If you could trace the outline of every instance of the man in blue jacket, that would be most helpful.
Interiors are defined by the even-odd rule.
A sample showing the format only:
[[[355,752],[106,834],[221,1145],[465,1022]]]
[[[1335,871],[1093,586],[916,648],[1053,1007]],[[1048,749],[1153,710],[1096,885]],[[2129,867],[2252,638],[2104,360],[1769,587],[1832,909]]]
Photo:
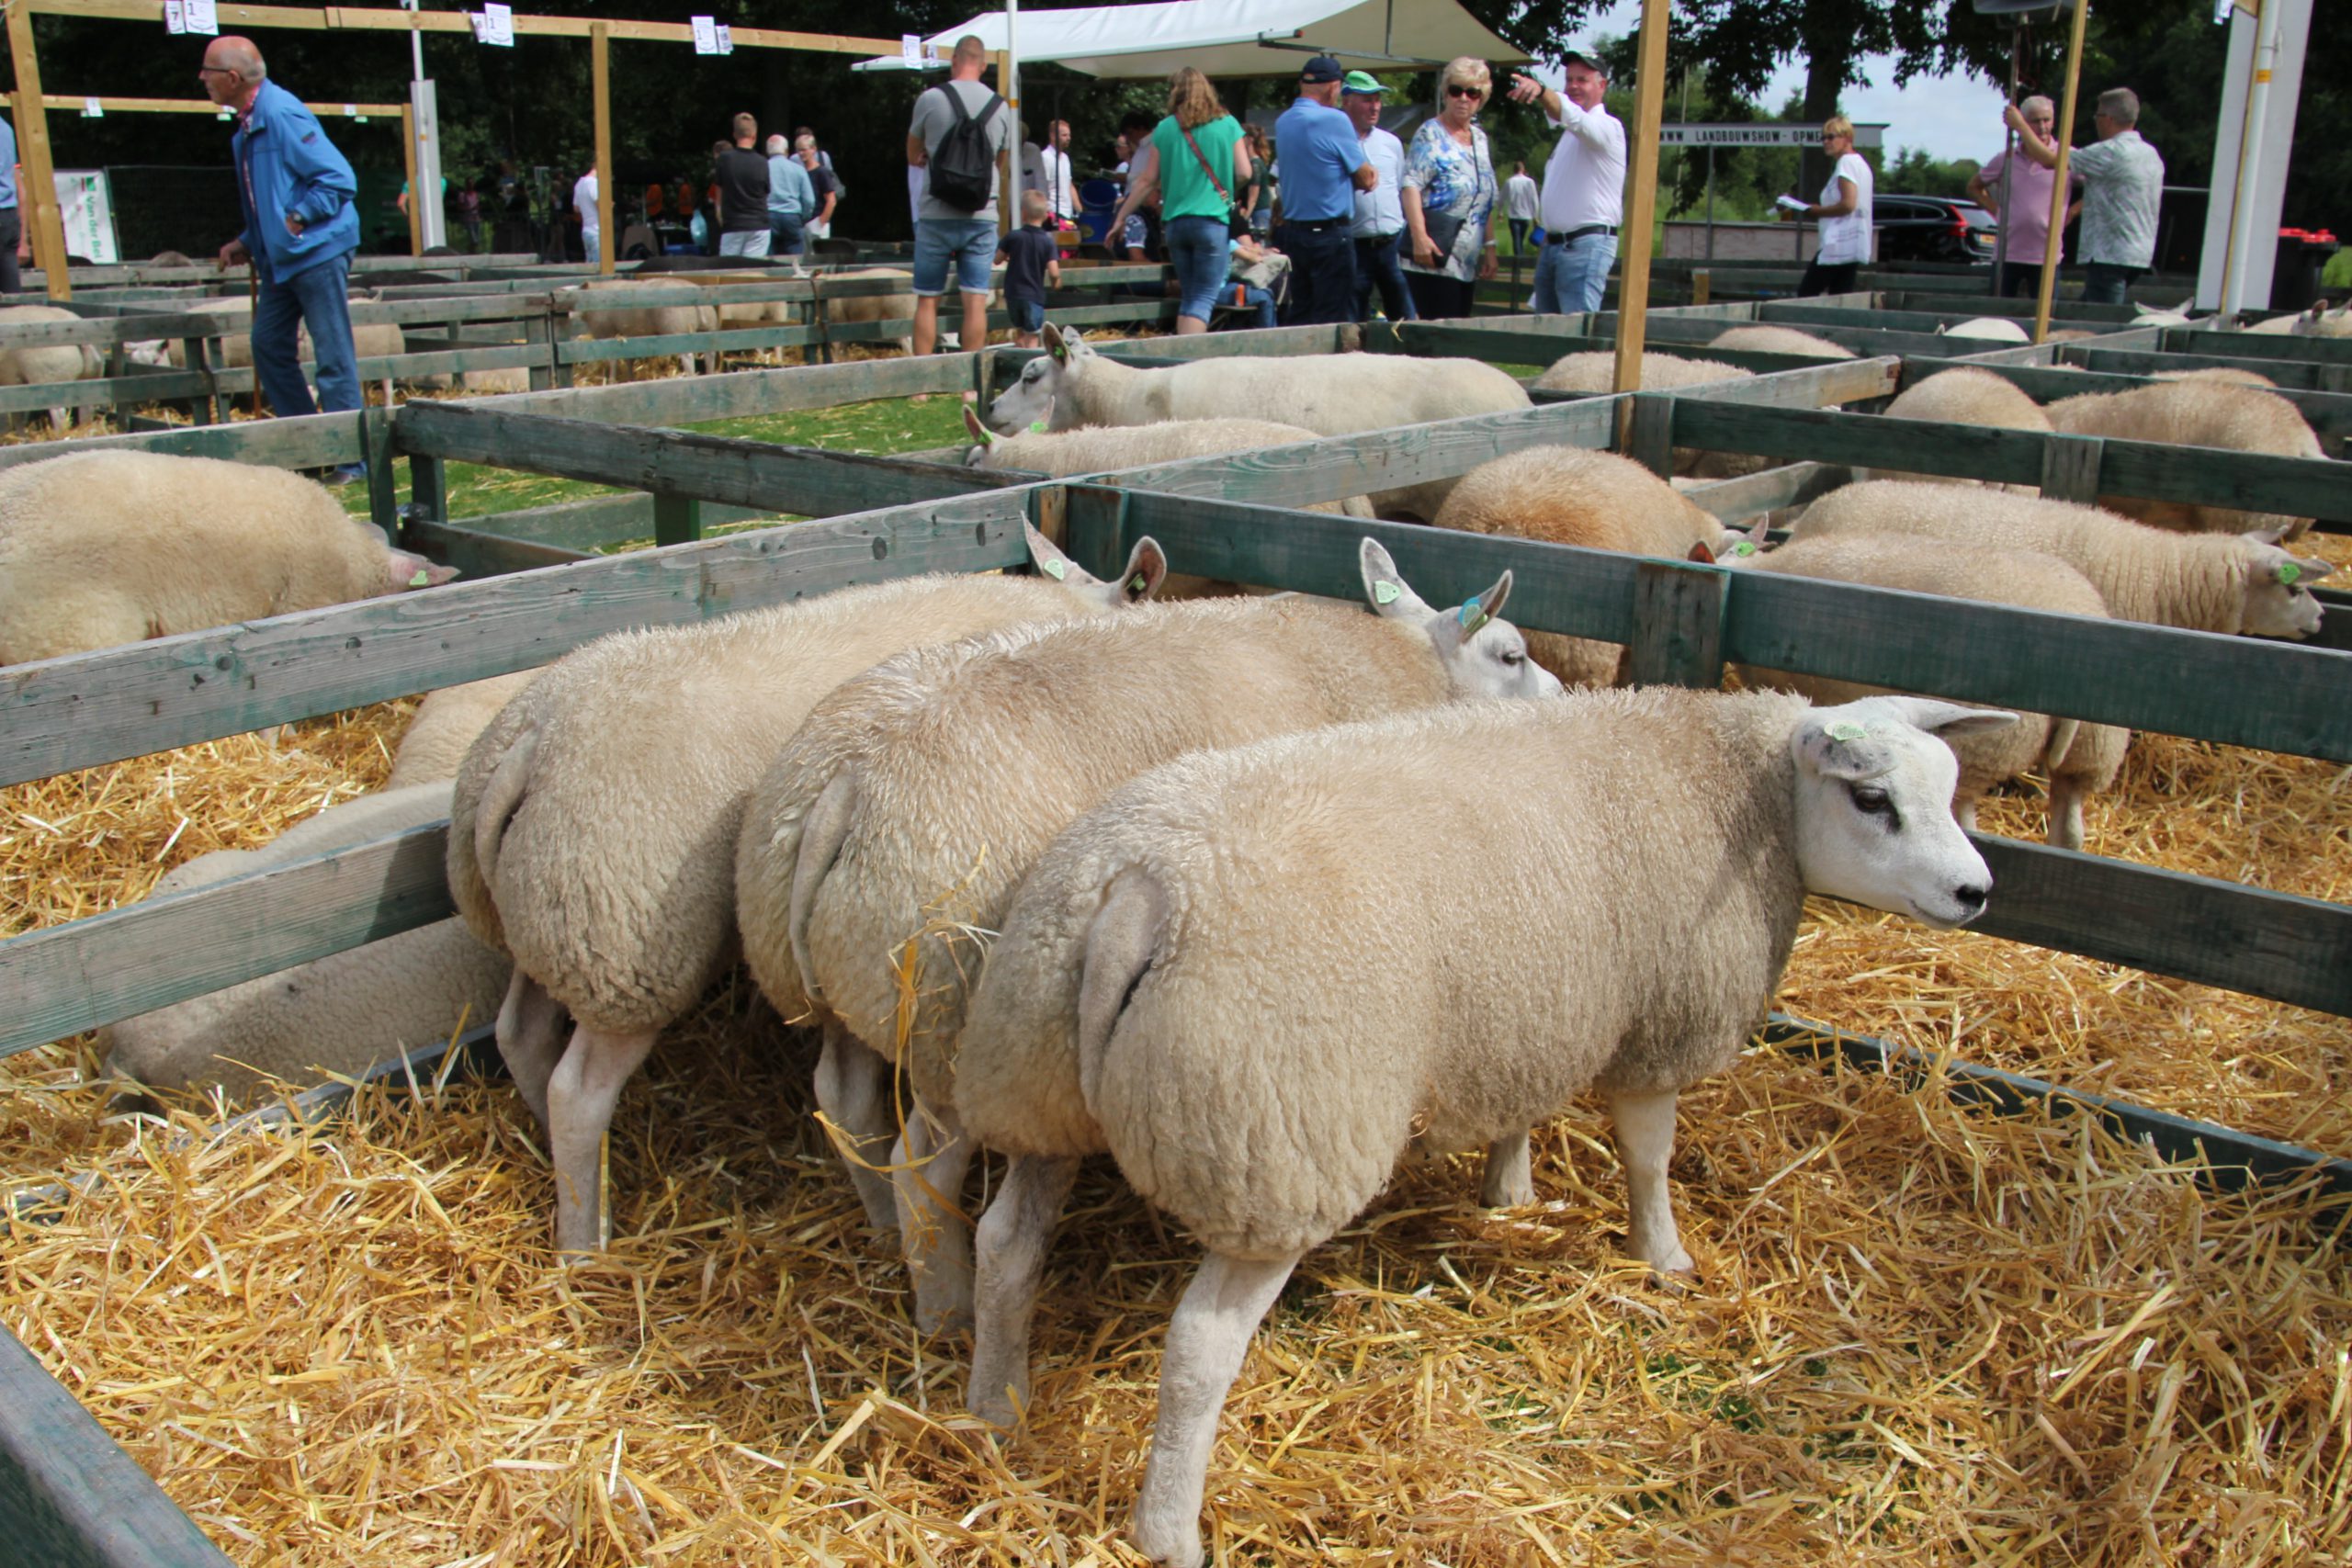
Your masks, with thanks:
[[[256,375],[276,413],[282,417],[362,407],[347,302],[347,278],[359,231],[355,179],[349,164],[326,139],[318,120],[292,94],[266,80],[263,57],[249,39],[222,35],[207,48],[199,77],[212,101],[236,112],[239,123],[232,143],[244,229],[219,252],[223,269],[251,261],[260,286],[251,337]],[[304,383],[298,354],[298,322],[307,323],[318,367],[318,404]]]

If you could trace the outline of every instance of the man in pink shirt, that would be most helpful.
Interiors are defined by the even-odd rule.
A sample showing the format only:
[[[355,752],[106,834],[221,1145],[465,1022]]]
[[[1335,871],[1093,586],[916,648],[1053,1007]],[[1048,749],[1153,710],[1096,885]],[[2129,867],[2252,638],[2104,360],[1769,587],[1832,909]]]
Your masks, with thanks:
[[[1970,197],[1989,208],[1996,207],[2005,243],[2004,260],[1995,285],[1997,297],[2018,297],[2034,294],[2048,248],[2050,206],[2054,172],[2030,158],[2014,156],[2007,148],[1970,177],[1967,187]],[[2023,99],[2018,110],[2032,132],[2047,143],[2054,139],[2054,107],[2048,96],[2035,96]],[[2070,186],[2080,186],[2080,177],[2070,175]],[[2066,219],[2071,222],[2075,208],[2070,207]],[[2063,234],[2059,259],[2063,261]]]

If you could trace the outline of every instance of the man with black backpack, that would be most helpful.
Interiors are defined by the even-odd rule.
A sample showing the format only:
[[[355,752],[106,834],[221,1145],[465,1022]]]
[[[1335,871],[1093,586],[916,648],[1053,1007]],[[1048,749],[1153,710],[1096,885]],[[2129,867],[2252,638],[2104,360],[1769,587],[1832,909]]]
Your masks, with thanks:
[[[987,61],[986,47],[977,36],[967,35],[956,41],[948,82],[922,92],[915,103],[907,145],[908,163],[927,172],[926,186],[916,208],[913,284],[916,304],[913,352],[920,356],[933,352],[938,334],[938,309],[952,262],[963,299],[962,347],[975,351],[985,345],[991,269],[998,235],[997,177],[999,156],[1011,142],[1012,118],[1001,99],[980,81]]]

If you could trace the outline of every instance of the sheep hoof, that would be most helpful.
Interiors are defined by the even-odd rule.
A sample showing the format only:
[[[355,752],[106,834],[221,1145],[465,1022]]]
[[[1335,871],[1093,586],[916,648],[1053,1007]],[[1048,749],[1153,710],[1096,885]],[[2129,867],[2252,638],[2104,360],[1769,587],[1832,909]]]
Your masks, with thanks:
[[[1020,1425],[1021,1412],[1008,1391],[1000,1391],[994,1395],[975,1394],[967,1400],[967,1405],[973,1415],[1001,1432],[1010,1433]]]
[[[919,1292],[914,1314],[915,1325],[926,1336],[970,1329],[975,1320],[970,1299],[936,1303],[923,1302]]]
[[[1508,1210],[1532,1206],[1537,1200],[1532,1179],[1522,1171],[1516,1180],[1489,1183],[1481,1195],[1483,1204],[1490,1209]]]

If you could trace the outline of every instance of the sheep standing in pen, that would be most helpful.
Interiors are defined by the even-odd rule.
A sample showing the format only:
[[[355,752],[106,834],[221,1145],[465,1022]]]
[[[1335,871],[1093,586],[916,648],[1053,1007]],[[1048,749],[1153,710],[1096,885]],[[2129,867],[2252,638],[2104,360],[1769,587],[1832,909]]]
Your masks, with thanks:
[[[2181,535],[2154,530],[2091,506],[1902,481],[1878,480],[1844,486],[1809,505],[1792,531],[1792,538],[1877,533],[1921,536],[1999,549],[2037,551],[2058,557],[2093,583],[2114,618],[2224,634],[2301,639],[2319,630],[2323,611],[2308,586],[2334,570],[2327,561],[2294,556],[2279,546],[2278,533],[2267,531],[2240,536]]]
[[[843,270],[822,275],[813,284],[814,296],[822,301],[823,319],[829,328],[884,321],[910,321],[915,312],[915,297],[911,291],[911,274],[896,268],[872,267]],[[892,278],[904,285],[904,292],[853,293],[839,290],[835,285],[876,278]],[[894,340],[902,354],[912,354],[912,337],[903,335]]]
[[[2301,458],[2324,457],[2318,438],[2295,405],[2269,391],[2206,378],[2144,386],[2120,392],[2086,394],[2052,401],[2045,410],[2052,428],[2060,432],[2182,446],[2199,446]],[[2153,526],[2195,532],[2242,533],[2278,526],[2290,540],[2307,531],[2312,519],[2213,505],[2101,494],[2098,504]]]
[[[68,344],[0,349],[0,386],[61,385],[99,377],[103,373],[100,356],[93,345]],[[0,327],[81,321],[84,318],[61,307],[35,305],[0,306]],[[69,410],[62,404],[50,410],[53,427],[61,431],[70,426]]]
[[[456,571],[386,544],[381,529],[349,515],[322,486],[287,471],[221,460],[126,450],[85,451],[0,471],[0,664],[13,664],[282,615],[447,581]]]
[[[235,1096],[273,1078],[298,1083],[324,1073],[352,1076],[491,1019],[508,983],[508,965],[453,917],[124,1020],[100,1032],[100,1047],[113,1076],[158,1089],[219,1086]],[[452,786],[445,780],[365,795],[317,813],[258,850],[223,850],[198,857],[164,874],[152,897],[208,886],[424,826],[448,815]]]
[[[1569,446],[1533,446],[1485,462],[1464,475],[1434,520],[1437,527],[1469,533],[1498,535],[1680,560],[1698,544],[1718,553],[1733,536],[1721,522],[1637,462],[1613,454]],[[1610,685],[1618,679],[1623,649],[1613,643],[1544,632],[1529,632],[1526,644],[1534,660],[1567,685]]]
[[[1835,534],[1794,541],[1768,553],[1731,551],[1721,558],[1734,570],[1858,584],[2099,619],[2109,618],[2106,604],[2093,583],[2064,561],[2048,554],[1946,542],[1939,538]],[[1947,737],[1961,764],[1953,811],[1962,827],[1973,831],[1980,798],[1996,784],[2038,767],[2049,777],[2048,842],[2072,851],[2084,848],[2084,797],[2112,784],[2130,740],[2128,729],[2022,713],[2018,724],[1996,730]],[[1823,707],[1880,694],[1884,688],[1781,671],[1739,666],[1747,683],[1799,693]]]
[[[453,780],[472,743],[503,708],[540,673],[536,668],[433,691],[423,697],[394,752],[391,769],[384,786],[387,790],[435,780]]]
[[[972,1408],[998,1423],[1012,1417],[1028,1389],[1026,1338],[1046,1242],[1082,1155],[1110,1152],[1128,1181],[1207,1251],[1168,1327],[1155,1436],[1134,1517],[1134,1541],[1156,1563],[1197,1563],[1204,1481],[1221,1407],[1257,1325],[1300,1258],[1371,1204],[1412,1147],[1525,1152],[1528,1129],[1587,1089],[1608,1097],[1629,1187],[1629,1251],[1660,1272],[1690,1271],[1666,1184],[1677,1094],[1729,1066],[1766,1014],[1809,893],[1843,897],[1950,928],[1982,912],[1992,878],[1948,810],[1957,767],[1940,736],[1997,727],[2012,716],[1917,698],[1881,697],[1823,711],[1794,696],[1655,688],[1403,716],[1189,756],[1133,782],[1060,836],[1021,886],[968,1005],[957,1087],[969,1131],[1012,1158],[982,1223]]]
[[[1857,357],[1855,351],[1822,337],[1790,327],[1758,323],[1731,327],[1711,340],[1709,346],[1717,348],[1786,355],[1826,359],[1849,359]]]
[[[1989,370],[1963,366],[1930,374],[1900,392],[1883,411],[1883,416],[2047,433],[2052,428],[2041,407],[2014,383]],[[1919,482],[1988,488],[2022,495],[2038,495],[2038,487],[2028,485],[1991,485],[1976,479],[1946,476],[1904,475]],[[1868,479],[1872,470],[1857,468],[1856,479]],[[1885,470],[1891,476],[1901,471]]]
[[[608,278],[558,291],[556,299],[584,335],[601,340],[712,333],[718,329],[718,310],[714,305],[686,304],[633,305],[629,297],[657,290],[675,295],[690,286],[676,278]],[[692,352],[678,355],[688,375],[698,369],[699,356]]]
[[[819,700],[842,681],[909,648],[1029,622],[1102,614],[1147,599],[1165,570],[1158,545],[1143,540],[1116,581],[1097,582],[1033,529],[1028,543],[1044,578],[944,573],[862,586],[701,625],[616,634],[550,665],[498,715],[469,750],[458,776],[448,845],[451,893],[469,929],[516,964],[496,1026],[500,1049],[525,1100],[548,1132],[557,1181],[556,1244],[571,1252],[603,1245],[598,1151],[619,1092],[659,1038],[725,970],[736,952],[734,850],[746,800],[773,757]],[[890,1115],[887,1099],[864,1110],[877,1133]]]
[[[974,1147],[956,1134],[954,1044],[962,1015],[965,931],[995,927],[1021,875],[1057,833],[1127,778],[1186,751],[1475,697],[1552,697],[1560,685],[1528,661],[1518,630],[1497,619],[1511,585],[1509,572],[1471,603],[1432,610],[1402,581],[1386,551],[1368,538],[1359,551],[1364,587],[1375,614],[1308,597],[1194,602],[1117,620],[1019,628],[906,654],[839,688],[779,754],[746,812],[736,872],[740,924],[752,973],[782,1012],[819,1008],[835,1063],[863,1066],[869,1094],[880,1096],[894,1062],[903,1062],[919,1100],[894,1156],[899,1224],[915,1283],[917,1324],[928,1331],[967,1315],[970,1303],[970,1247],[957,1199]]]
[[[1025,364],[1019,378],[993,401],[987,422],[1001,432],[1022,431],[1041,421],[1055,431],[1087,425],[1133,426],[1184,419],[1250,418],[1291,423],[1330,436],[1529,408],[1528,393],[1509,374],[1479,361],[1372,354],[1206,359],[1147,369],[1117,364],[1095,353],[1078,334],[1047,323],[1043,333],[1049,351]],[[1424,520],[1432,518],[1454,481],[1445,479],[1373,495],[1372,503],[1384,515],[1402,513]]]

